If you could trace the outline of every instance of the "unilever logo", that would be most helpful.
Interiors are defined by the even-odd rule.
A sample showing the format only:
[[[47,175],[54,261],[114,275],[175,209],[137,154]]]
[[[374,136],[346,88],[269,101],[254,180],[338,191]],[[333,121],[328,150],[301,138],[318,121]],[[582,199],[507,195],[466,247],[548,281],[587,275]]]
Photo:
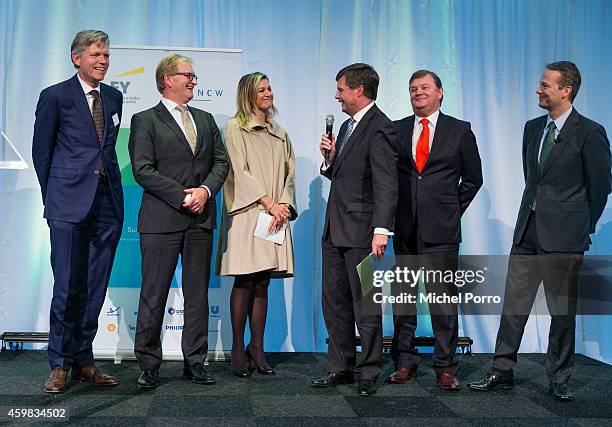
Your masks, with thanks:
[[[210,317],[212,318],[216,318],[220,317],[220,307],[217,305],[211,305],[210,308]]]

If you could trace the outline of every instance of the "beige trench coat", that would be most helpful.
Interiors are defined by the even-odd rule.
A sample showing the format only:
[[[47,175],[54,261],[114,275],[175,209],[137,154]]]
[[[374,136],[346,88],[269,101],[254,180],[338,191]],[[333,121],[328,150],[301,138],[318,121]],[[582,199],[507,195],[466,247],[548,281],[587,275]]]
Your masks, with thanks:
[[[291,231],[288,225],[283,245],[279,245],[253,236],[259,213],[266,209],[257,201],[266,194],[276,203],[285,203],[290,206],[292,213],[291,221],[298,217],[295,199],[295,157],[290,140],[285,130],[274,120],[265,124],[257,123],[253,117],[249,125],[250,131],[243,130],[234,117],[227,122],[224,132],[224,141],[230,162],[230,170],[223,188],[223,211],[217,249],[215,272],[219,275],[237,275],[263,271],[272,271],[272,278],[292,277],[294,272],[294,264]]]

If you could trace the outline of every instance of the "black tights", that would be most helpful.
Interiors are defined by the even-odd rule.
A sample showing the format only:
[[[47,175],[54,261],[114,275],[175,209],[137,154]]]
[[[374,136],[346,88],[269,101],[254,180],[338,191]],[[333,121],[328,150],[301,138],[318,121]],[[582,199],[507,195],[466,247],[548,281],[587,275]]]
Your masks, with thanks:
[[[233,338],[232,347],[232,363],[237,369],[245,370],[247,363],[244,346],[244,338],[247,314],[249,318],[251,338],[248,348],[258,366],[264,367],[268,365],[265,358],[264,347],[264,333],[267,314],[268,296],[268,287],[270,283],[271,273],[265,271],[235,276],[234,284],[231,295],[230,306]]]

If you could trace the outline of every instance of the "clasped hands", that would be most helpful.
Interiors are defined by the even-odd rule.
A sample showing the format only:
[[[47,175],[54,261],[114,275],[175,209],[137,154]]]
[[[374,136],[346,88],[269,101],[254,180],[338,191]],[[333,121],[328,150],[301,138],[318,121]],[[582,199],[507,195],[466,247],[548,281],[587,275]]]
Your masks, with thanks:
[[[188,188],[183,191],[192,196],[183,202],[182,207],[189,211],[189,212],[193,214],[198,215],[202,213],[205,205],[209,197],[209,193],[206,189],[202,187],[196,188]]]
[[[268,227],[268,232],[272,234],[277,233],[281,229],[284,224],[288,222],[291,214],[288,205],[284,204],[274,204],[268,211],[269,214],[273,216]]]

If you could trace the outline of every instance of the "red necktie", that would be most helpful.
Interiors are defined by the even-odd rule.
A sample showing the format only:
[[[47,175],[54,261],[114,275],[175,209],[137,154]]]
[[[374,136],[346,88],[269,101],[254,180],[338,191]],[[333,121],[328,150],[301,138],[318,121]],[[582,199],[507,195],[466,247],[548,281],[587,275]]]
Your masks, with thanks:
[[[429,152],[429,134],[428,119],[424,118],[420,121],[422,125],[422,131],[420,135],[417,143],[415,160],[418,172],[421,173],[427,161]]]

